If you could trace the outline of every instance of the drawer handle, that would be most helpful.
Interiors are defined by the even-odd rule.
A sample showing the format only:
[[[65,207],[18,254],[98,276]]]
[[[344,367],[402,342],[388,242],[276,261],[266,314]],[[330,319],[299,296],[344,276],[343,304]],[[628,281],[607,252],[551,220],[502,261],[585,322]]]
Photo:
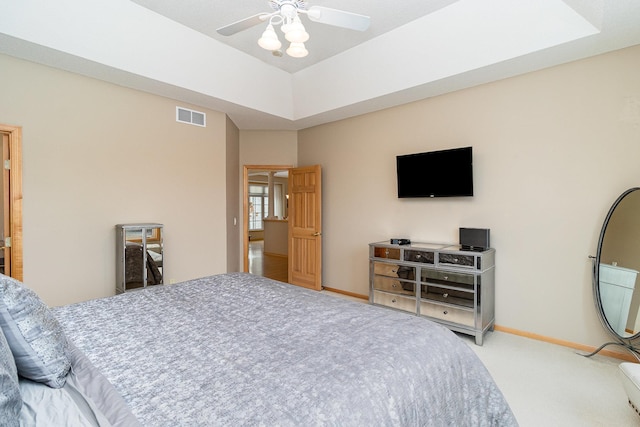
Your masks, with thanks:
[[[444,293],[443,296],[445,298],[446,298],[450,295],[448,293]]]
[[[385,255],[389,255],[389,249],[385,249]]]
[[[419,259],[422,257],[419,253],[417,256],[416,254],[416,258]]]
[[[397,270],[392,269],[391,272],[395,274],[396,273],[399,271]]]
[[[458,262],[458,258],[454,258],[453,260],[456,264]]]
[[[445,280],[448,280],[448,276],[443,276],[444,281]]]
[[[393,288],[397,288],[398,286],[399,285],[395,283],[393,284],[392,285]]]
[[[442,314],[447,315],[448,313],[448,311],[446,310],[442,312],[444,313]]]
[[[397,301],[395,298],[391,300],[392,303],[396,303]]]

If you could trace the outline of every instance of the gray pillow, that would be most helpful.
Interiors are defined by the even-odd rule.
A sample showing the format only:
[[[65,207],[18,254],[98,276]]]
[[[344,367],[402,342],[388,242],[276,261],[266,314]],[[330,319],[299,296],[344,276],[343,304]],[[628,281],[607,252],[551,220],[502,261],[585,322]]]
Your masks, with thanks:
[[[0,324],[13,355],[19,375],[30,380],[43,383],[54,388],[61,388],[65,383],[67,374],[70,368],[70,360],[68,356],[68,343],[60,324],[49,309],[34,292],[15,279],[0,274]]]
[[[18,422],[22,406],[22,399],[19,386],[17,370],[11,350],[1,330],[0,333],[0,423],[4,426],[19,426]]]

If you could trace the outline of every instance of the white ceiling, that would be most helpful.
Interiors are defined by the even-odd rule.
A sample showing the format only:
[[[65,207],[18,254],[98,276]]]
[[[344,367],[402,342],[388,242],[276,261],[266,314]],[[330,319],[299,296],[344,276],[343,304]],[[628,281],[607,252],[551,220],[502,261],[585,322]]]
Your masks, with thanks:
[[[218,34],[216,29],[257,14],[274,12],[267,0],[243,0],[230,2],[229,0],[132,0],[132,1],[164,16],[255,57],[268,64],[292,73],[299,71],[387,32],[456,1],[457,0],[405,0],[401,1],[341,0],[314,0],[303,2],[308,7],[321,6],[369,16],[372,23],[368,31],[362,32],[311,22],[304,14],[300,15],[304,25],[311,37],[305,44],[310,53],[308,57],[296,59],[285,54],[279,57],[259,47],[257,41],[267,26],[267,22],[228,37]],[[284,38],[279,30],[279,39],[284,42]]]
[[[365,33],[304,21],[311,38],[306,45],[311,54],[305,58],[276,57],[258,47],[256,42],[264,28],[262,24],[230,37],[217,35],[216,28],[271,9],[266,0],[57,0],[10,0],[0,2],[0,49],[2,53],[168,97],[187,103],[227,113],[240,129],[300,129],[433,96],[618,49],[640,44],[640,0],[419,0],[389,1],[345,0],[312,0],[307,3],[371,16],[371,26]]]

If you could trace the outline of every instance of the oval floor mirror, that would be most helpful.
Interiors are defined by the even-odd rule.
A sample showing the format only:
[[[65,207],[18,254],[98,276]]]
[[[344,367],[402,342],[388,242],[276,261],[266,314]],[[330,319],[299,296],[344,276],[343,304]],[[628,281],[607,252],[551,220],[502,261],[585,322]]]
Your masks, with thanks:
[[[640,349],[634,343],[640,339],[640,286],[637,285],[640,268],[640,188],[636,187],[628,190],[619,196],[608,212],[601,231],[594,261],[593,278],[593,292],[598,315],[605,329],[614,337],[615,341],[605,343],[592,353],[585,356],[590,357],[609,345],[621,346],[629,351],[640,361]]]

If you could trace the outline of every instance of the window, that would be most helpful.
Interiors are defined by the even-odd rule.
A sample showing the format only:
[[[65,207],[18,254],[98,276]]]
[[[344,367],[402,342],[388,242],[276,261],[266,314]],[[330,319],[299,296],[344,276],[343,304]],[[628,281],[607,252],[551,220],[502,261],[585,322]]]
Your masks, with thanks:
[[[263,184],[249,184],[249,231],[263,230],[263,220],[268,211],[268,186]]]

